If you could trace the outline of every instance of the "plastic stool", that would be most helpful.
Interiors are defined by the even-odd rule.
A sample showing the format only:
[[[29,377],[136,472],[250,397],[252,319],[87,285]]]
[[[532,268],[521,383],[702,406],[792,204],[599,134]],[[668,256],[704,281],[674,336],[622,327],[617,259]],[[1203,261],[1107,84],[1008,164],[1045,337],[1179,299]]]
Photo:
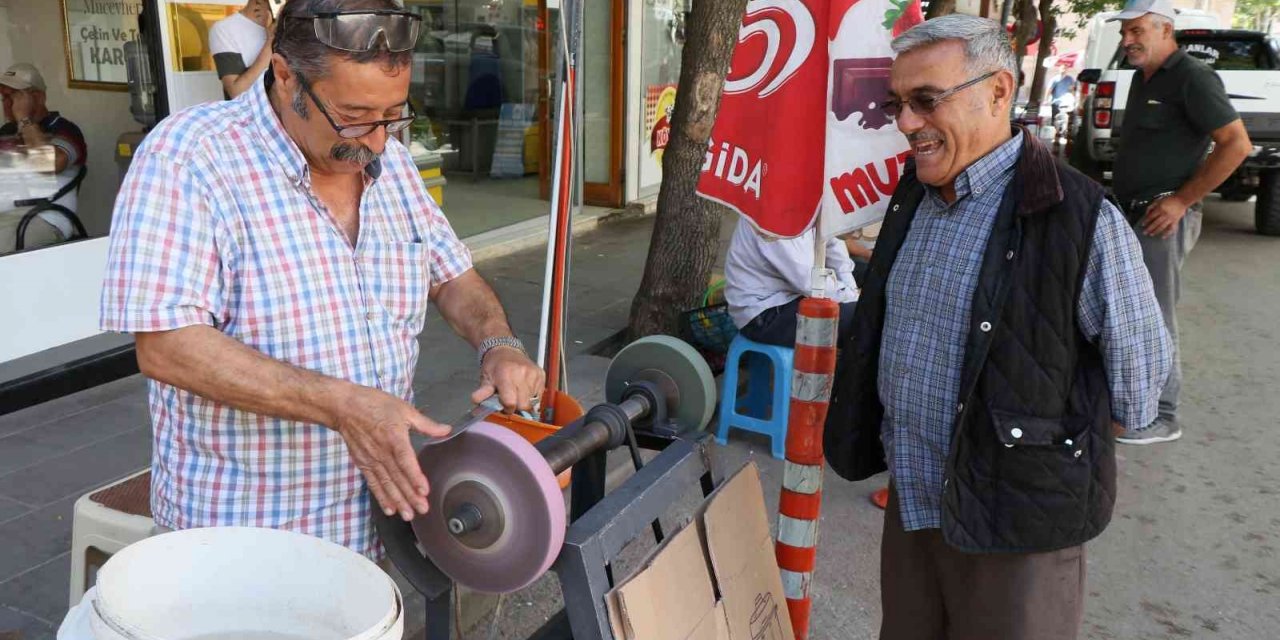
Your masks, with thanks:
[[[732,341],[725,363],[717,440],[721,445],[726,444],[729,431],[734,428],[767,435],[771,440],[771,455],[779,460],[785,458],[785,443],[788,426],[791,383],[794,349],[755,342],[739,334]],[[740,405],[737,395],[739,371],[745,363],[749,376],[747,393]]]
[[[148,468],[81,496],[74,504],[69,598],[71,607],[79,604],[97,570],[113,555],[128,545],[151,536],[154,524],[150,508],[150,486],[151,474]]]

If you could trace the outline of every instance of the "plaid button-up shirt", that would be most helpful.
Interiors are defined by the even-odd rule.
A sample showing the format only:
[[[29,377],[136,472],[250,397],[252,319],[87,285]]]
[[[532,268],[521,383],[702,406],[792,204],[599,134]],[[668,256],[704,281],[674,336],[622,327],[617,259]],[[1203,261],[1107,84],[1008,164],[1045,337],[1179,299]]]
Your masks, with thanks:
[[[409,401],[431,284],[449,281],[471,268],[470,256],[428,194],[407,149],[391,139],[379,161],[367,168],[359,212],[360,232],[354,248],[312,190],[307,161],[281,125],[260,82],[240,99],[203,105],[169,117],[150,133],[134,158],[115,205],[109,259],[101,301],[101,329],[124,332],[157,332],[203,323],[268,356],[316,372],[382,390]],[[156,523],[174,529],[226,525],[275,527],[316,535],[375,558],[381,552],[371,525],[368,490],[340,435],[325,427],[246,412],[153,380],[148,391],[154,432],[152,503]]]
[[[934,188],[928,187],[888,279],[878,391],[885,410],[881,431],[888,464],[898,494],[904,528],[908,531],[940,527],[943,481],[959,393],[973,298],[983,258],[1000,204],[1011,181],[1022,147],[1021,132],[962,172],[955,180],[956,201],[949,206]],[[1100,209],[1077,309],[1077,320],[1083,334],[1102,348],[1112,399],[1112,417],[1127,427],[1144,427],[1156,418],[1158,398],[1169,371],[1172,349],[1136,238],[1120,212],[1105,199]]]

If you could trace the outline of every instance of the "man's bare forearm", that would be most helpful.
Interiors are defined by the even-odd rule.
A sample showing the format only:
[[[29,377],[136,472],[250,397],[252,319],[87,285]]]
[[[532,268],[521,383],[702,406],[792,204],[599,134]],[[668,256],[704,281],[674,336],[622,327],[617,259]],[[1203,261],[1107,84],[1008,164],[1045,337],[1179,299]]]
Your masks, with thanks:
[[[226,88],[229,96],[234,99],[248,90],[258,81],[269,65],[271,60],[271,51],[269,46],[264,46],[255,60],[245,71],[235,76]]]
[[[146,376],[240,410],[297,421],[319,424],[336,429],[339,412],[351,383],[300,368],[272,358],[208,326],[198,325],[170,331],[137,334],[136,339],[139,367]]]
[[[493,290],[473,268],[460,276],[435,288],[433,292],[433,299],[441,314],[455,332],[474,346],[478,346],[485,338],[513,335],[501,304]]]

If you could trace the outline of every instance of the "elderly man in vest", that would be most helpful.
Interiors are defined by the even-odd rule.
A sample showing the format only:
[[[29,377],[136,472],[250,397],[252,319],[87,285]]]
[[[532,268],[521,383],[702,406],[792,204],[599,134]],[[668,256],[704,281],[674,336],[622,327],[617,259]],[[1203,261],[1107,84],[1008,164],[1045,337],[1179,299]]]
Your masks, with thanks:
[[[882,639],[1054,640],[1076,638],[1082,617],[1085,573],[1084,544],[1106,528],[1116,492],[1115,429],[1150,424],[1171,363],[1171,347],[1136,240],[1127,222],[1098,185],[1054,159],[1032,134],[1009,123],[1017,63],[1003,28],[991,20],[954,14],[925,22],[895,39],[890,94],[883,107],[910,141],[915,156],[892,199],[843,354],[824,445],[831,465],[845,479],[862,479],[889,468],[892,490],[885,520],[882,550]]]

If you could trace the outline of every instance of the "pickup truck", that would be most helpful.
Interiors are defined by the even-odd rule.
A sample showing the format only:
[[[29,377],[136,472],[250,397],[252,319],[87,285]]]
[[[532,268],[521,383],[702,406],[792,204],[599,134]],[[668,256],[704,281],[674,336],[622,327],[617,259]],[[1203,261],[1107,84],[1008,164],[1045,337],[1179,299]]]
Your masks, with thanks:
[[[1235,30],[1187,29],[1174,33],[1181,49],[1214,68],[1222,79],[1232,104],[1240,116],[1255,148],[1241,167],[1216,190],[1224,199],[1243,202],[1256,195],[1255,224],[1259,234],[1280,236],[1280,46],[1274,38],[1259,32]],[[1118,48],[1107,70],[1085,69],[1079,76],[1080,82],[1096,84],[1086,104],[1080,139],[1090,174],[1100,175],[1109,170],[1121,143],[1120,127],[1134,70],[1128,64],[1122,50]]]

